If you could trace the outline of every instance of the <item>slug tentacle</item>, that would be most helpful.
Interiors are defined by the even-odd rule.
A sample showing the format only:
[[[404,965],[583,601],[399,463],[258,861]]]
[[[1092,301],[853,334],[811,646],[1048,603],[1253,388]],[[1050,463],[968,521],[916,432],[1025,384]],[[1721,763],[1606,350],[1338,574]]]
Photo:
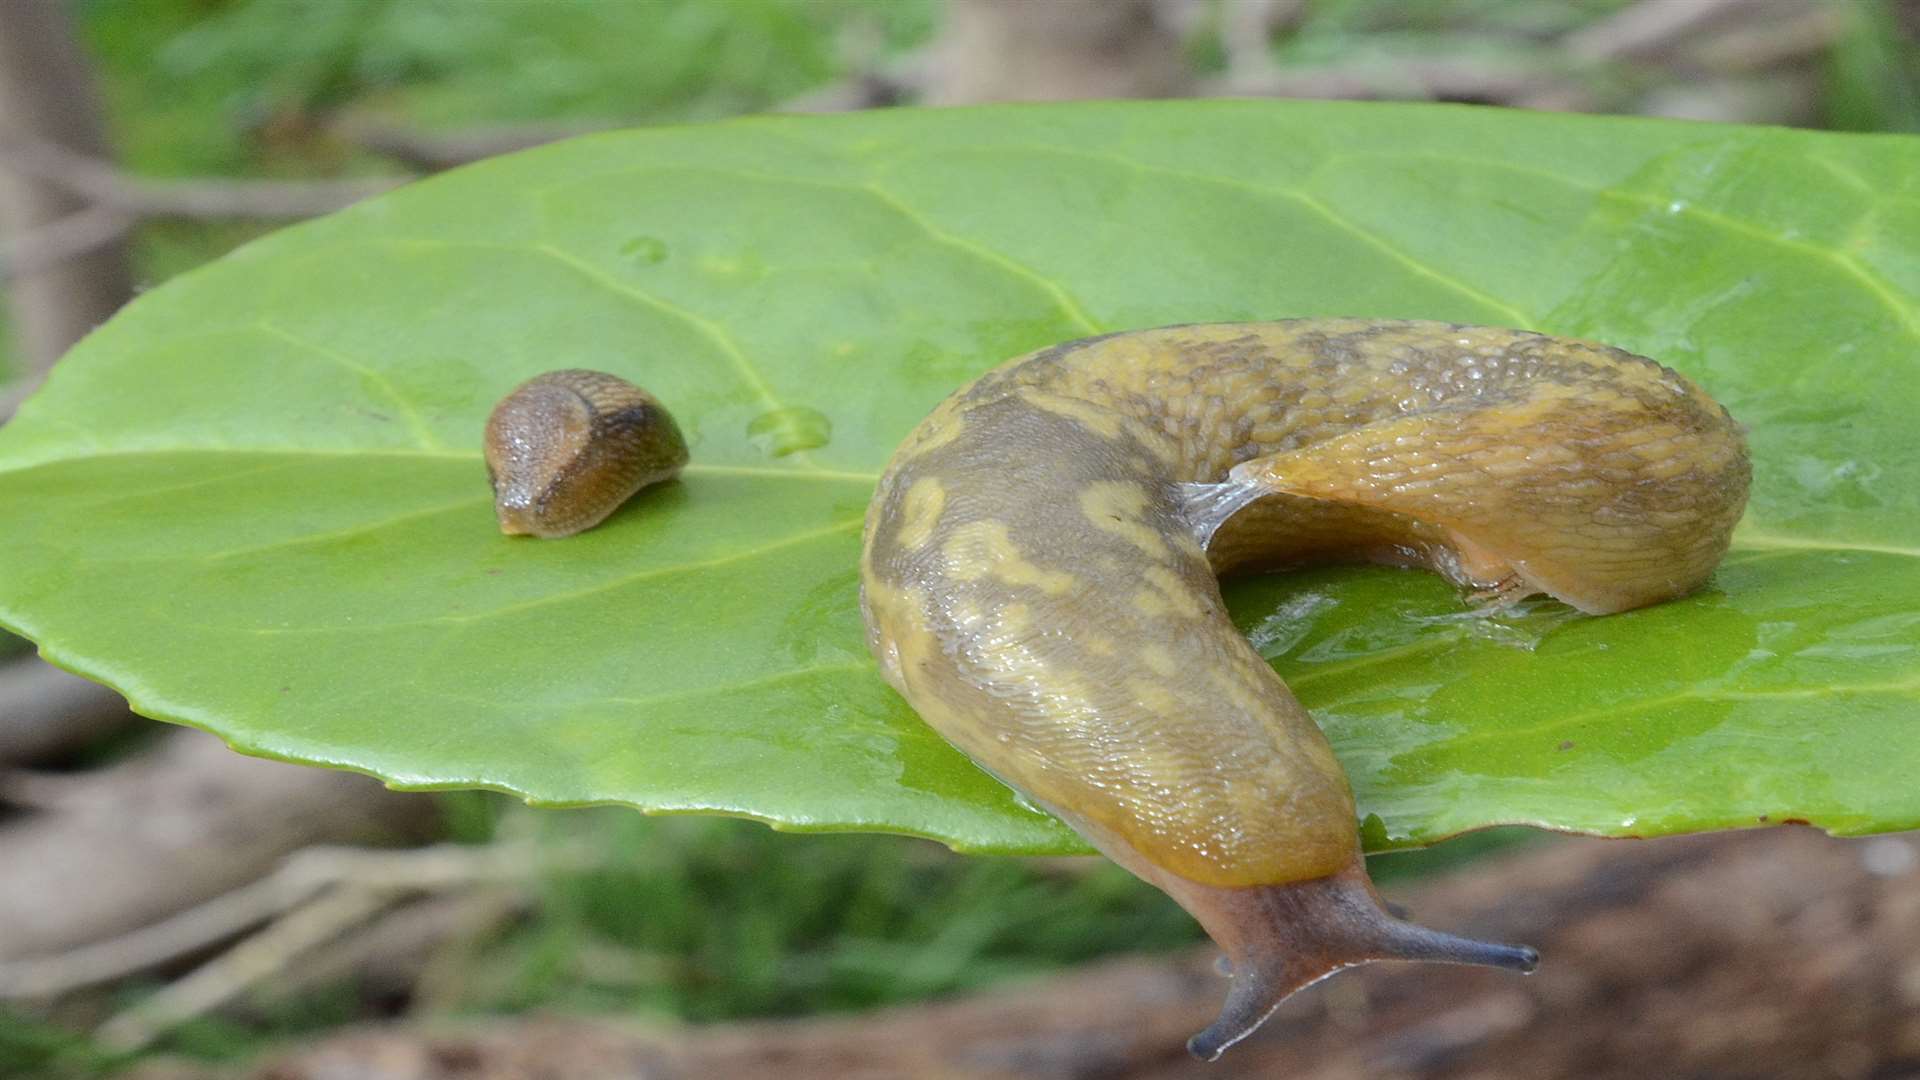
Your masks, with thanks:
[[[1699,586],[1723,553],[1745,502],[1749,468],[1741,431],[1717,404],[1674,372],[1615,348],[1515,331],[1432,323],[1301,320],[1288,322],[1159,328],[1066,343],[1003,365],[952,395],[905,440],[879,484],[865,524],[861,598],[872,650],[891,682],[929,723],[993,774],[1057,814],[1109,856],[1185,905],[1230,956],[1235,976],[1225,1013],[1193,1046],[1208,1057],[1249,1032],[1287,993],[1343,967],[1384,958],[1532,967],[1531,950],[1472,942],[1405,924],[1384,913],[1362,869],[1352,792],[1323,735],[1283,682],[1226,618],[1218,574],[1333,558],[1425,566],[1502,601],[1544,591],[1588,612],[1616,611],[1681,595]]]
[[[1490,966],[1529,974],[1539,960],[1533,948],[1472,940],[1409,923],[1387,912],[1359,862],[1336,875],[1294,883],[1212,891],[1180,888],[1174,893],[1226,951],[1227,974],[1232,982],[1217,1021],[1188,1041],[1190,1052],[1209,1061],[1254,1031],[1287,996],[1344,968],[1375,961],[1398,960]]]

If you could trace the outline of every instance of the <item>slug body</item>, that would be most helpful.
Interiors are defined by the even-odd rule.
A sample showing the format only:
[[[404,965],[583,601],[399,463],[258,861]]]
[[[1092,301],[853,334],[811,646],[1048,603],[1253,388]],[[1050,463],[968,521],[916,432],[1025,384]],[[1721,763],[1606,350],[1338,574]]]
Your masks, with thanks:
[[[517,387],[494,408],[485,427],[484,454],[502,533],[552,538],[569,536],[597,525],[642,487],[673,478],[689,459],[685,441],[671,416],[652,395],[615,375],[580,369],[549,371]]]
[[[1701,585],[1724,552],[1745,502],[1750,470],[1741,431],[1721,407],[1675,372],[1616,348],[1510,330],[1433,323],[1319,319],[1160,328],[1073,341],[1008,362],[952,395],[908,436],[880,481],[865,524],[861,594],[871,647],[886,677],[929,723],[989,771],[1068,822],[1099,849],[1186,906],[1227,954],[1233,979],[1221,1018],[1188,1045],[1208,1059],[1252,1031],[1287,994],[1340,968],[1376,959],[1420,959],[1532,969],[1533,950],[1458,939],[1387,916],[1364,872],[1351,789],[1325,738],[1282,681],[1228,620],[1217,584],[1220,573],[1338,558],[1426,566],[1499,600],[1544,592],[1591,614],[1618,611],[1679,596]]]

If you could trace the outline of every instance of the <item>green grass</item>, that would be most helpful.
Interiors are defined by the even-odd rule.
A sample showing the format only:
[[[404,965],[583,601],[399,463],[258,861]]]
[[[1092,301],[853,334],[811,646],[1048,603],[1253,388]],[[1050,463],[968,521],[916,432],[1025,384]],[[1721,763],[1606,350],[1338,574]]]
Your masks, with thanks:
[[[1884,0],[1855,0],[1845,5],[1845,28],[1825,61],[1825,125],[1838,130],[1920,132],[1920,50],[1904,46],[1898,35],[1894,11]]]
[[[623,810],[541,813],[543,844],[580,843],[606,853],[605,868],[543,882],[538,916],[466,959],[459,998],[444,1005],[455,1011],[514,1011],[536,1007],[648,1014],[700,1021],[866,1008],[973,989],[1005,979],[1035,975],[1111,952],[1117,942],[1141,950],[1166,949],[1202,940],[1192,921],[1163,895],[1101,860],[1050,861],[959,857],[929,842],[879,836],[779,834],[753,823],[717,818],[646,818]]]
[[[125,1056],[112,1054],[99,1049],[83,1036],[64,1026],[0,1005],[0,1078],[33,1078],[37,1080],[61,1080],[108,1075],[126,1061]]]
[[[433,128],[571,118],[641,123],[697,120],[762,109],[843,74],[852,47],[894,52],[929,37],[937,10],[934,0],[555,0],[477,4],[464,0],[86,0],[81,8],[86,39],[99,65],[125,156],[141,170],[159,174],[297,171],[349,167],[352,154],[313,136],[330,110],[354,108]]]
[[[460,1009],[494,1011],[546,1007],[641,1013],[699,1021],[865,1009],[974,990],[1008,980],[1032,977],[1116,952],[1154,952],[1205,942],[1196,924],[1166,896],[1102,859],[1041,860],[961,857],[928,842],[878,836],[781,834],[751,823],[715,818],[645,818],[621,810],[543,814],[548,841],[585,840],[615,854],[606,869],[547,882],[538,919],[501,939],[475,968]],[[1527,830],[1497,830],[1423,852],[1374,860],[1374,871],[1385,880],[1421,875],[1512,844]]]

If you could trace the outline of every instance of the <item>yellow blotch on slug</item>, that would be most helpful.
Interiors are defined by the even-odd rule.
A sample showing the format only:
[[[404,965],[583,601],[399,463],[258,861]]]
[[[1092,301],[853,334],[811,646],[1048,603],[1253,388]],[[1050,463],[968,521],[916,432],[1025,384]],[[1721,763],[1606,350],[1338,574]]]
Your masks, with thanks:
[[[956,528],[942,548],[948,574],[956,580],[972,582],[988,576],[1011,585],[1034,587],[1049,595],[1063,595],[1076,587],[1077,579],[1071,573],[1047,570],[1031,562],[1013,542],[1006,523],[997,521],[974,521]]]
[[[1079,502],[1082,511],[1091,524],[1104,531],[1120,537],[1154,558],[1163,559],[1169,557],[1170,549],[1162,535],[1141,519],[1150,498],[1140,485],[1126,482],[1103,481],[1090,484],[1081,494]]]
[[[1157,716],[1173,720],[1181,719],[1183,712],[1183,704],[1178,695],[1161,682],[1142,678],[1131,678],[1126,681],[1126,690],[1142,708]]]
[[[1146,668],[1155,674],[1165,678],[1173,678],[1178,674],[1179,668],[1171,653],[1162,645],[1155,643],[1148,643],[1139,649],[1139,659]]]
[[[1017,601],[1003,605],[999,610],[998,629],[1002,635],[1009,638],[1024,638],[1032,632],[1032,609],[1025,603]]]
[[[1169,567],[1157,564],[1146,567],[1143,572],[1144,579],[1165,598],[1169,610],[1189,618],[1200,618],[1207,614],[1207,608],[1191,585],[1184,581]]]
[[[1268,711],[1265,703],[1249,684],[1253,676],[1235,666],[1217,668],[1207,673],[1208,680],[1228,703],[1247,715],[1260,715]]]
[[[1163,617],[1170,612],[1171,608],[1165,596],[1157,590],[1149,588],[1137,591],[1133,598],[1133,606],[1138,612],[1151,618]]]
[[[923,546],[930,540],[946,501],[945,487],[936,477],[927,476],[916,480],[909,488],[902,501],[901,522],[897,534],[898,541],[904,548],[915,549]]]
[[[907,693],[906,670],[923,664],[937,654],[937,645],[925,622],[924,612],[927,598],[925,590],[917,587],[899,588],[886,584],[869,574],[863,585],[864,606],[870,629],[871,642],[887,682],[903,694]]]

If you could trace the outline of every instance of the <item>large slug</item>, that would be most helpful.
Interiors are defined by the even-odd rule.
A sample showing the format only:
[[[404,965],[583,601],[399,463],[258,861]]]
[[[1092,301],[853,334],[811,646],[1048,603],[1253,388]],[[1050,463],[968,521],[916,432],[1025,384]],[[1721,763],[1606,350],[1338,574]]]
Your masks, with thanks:
[[[617,376],[581,368],[548,371],[518,386],[497,404],[485,426],[484,455],[502,533],[553,538],[573,535],[597,525],[642,487],[672,478],[688,462],[688,449],[675,421],[652,395]]]
[[[1232,980],[1220,1017],[1188,1045],[1209,1060],[1253,1031],[1289,993],[1344,967],[1387,958],[1533,968],[1532,949],[1471,941],[1406,923],[1386,913],[1363,868],[1351,789],[1325,738],[1279,677],[1226,618],[1218,574],[1336,557],[1425,566],[1497,600],[1544,592],[1588,613],[1615,612],[1680,596],[1700,586],[1724,553],[1746,500],[1750,468],[1741,430],[1717,402],[1672,370],[1610,346],[1512,330],[1423,322],[1313,319],[1150,329],[1072,341],[1007,362],[950,396],[907,437],[882,477],[866,518],[861,576],[868,641],[887,679],[927,721],[984,768],[1067,822],[1097,848],[1186,907],[1226,954]]]

